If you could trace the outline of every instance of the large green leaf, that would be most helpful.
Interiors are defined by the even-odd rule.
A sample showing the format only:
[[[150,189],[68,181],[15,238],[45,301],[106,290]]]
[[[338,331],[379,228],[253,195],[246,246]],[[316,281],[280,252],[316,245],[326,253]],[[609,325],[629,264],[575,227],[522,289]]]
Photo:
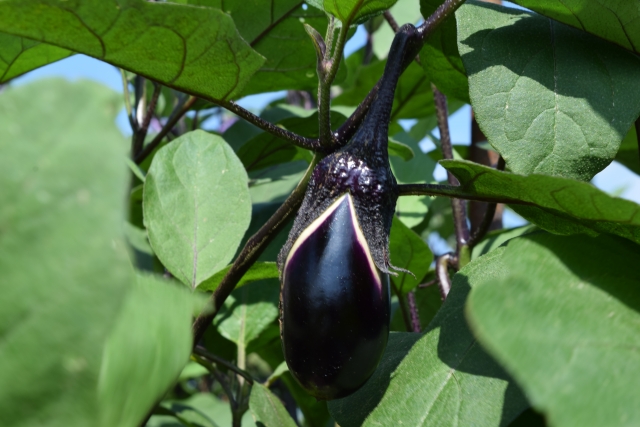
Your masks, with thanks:
[[[636,1],[618,0],[514,0],[514,2],[556,20],[593,34],[617,44],[636,53],[640,53],[640,12]]]
[[[476,335],[513,375],[522,386],[536,409],[544,411],[550,424],[556,426],[632,426],[640,424],[640,396],[637,392],[637,385],[640,380],[640,312],[640,270],[634,267],[640,257],[640,246],[613,236],[588,237],[584,236],[561,237],[543,233],[537,233],[511,240],[504,246],[470,264],[454,277],[454,286],[471,286],[472,290],[467,305],[467,312]]]
[[[421,65],[431,80],[443,93],[469,103],[469,84],[463,63],[458,50],[456,22],[455,16],[449,16],[434,33],[430,35],[420,53]],[[420,0],[422,15],[427,18],[442,4],[442,0]]]
[[[250,342],[258,337],[278,316],[279,284],[278,280],[267,280],[248,284],[235,290],[227,299],[214,321],[214,325],[222,336],[233,342],[241,349],[245,349]]]
[[[191,326],[195,295],[191,294],[183,287],[154,276],[141,275],[129,293],[115,325],[105,345],[98,387],[98,395],[102,426],[137,426],[156,402],[176,380],[189,358],[192,346]]]
[[[196,7],[167,3],[155,3],[142,0],[76,0],[68,2],[49,0],[1,0],[0,5],[0,32],[42,42],[88,55],[145,76],[171,87],[208,98],[228,99],[239,93],[252,75],[260,68],[264,61],[239,35],[230,17],[217,9]]]
[[[253,2],[250,7],[244,0],[187,0],[190,4],[207,6],[220,9],[232,17],[239,32],[252,48],[265,57],[266,61],[253,77],[242,92],[244,95],[254,93],[274,91],[283,89],[312,90],[317,89],[316,60],[315,49],[304,28],[303,23],[310,25],[322,34],[326,33],[327,19],[324,13],[315,8],[303,8],[303,0],[262,0]],[[344,77],[344,72],[337,76],[338,81]]]
[[[73,84],[60,80],[44,80],[29,85],[6,89],[0,97],[0,256],[0,384],[0,418],[5,426],[79,426],[98,425],[101,409],[98,404],[97,389],[104,346],[133,279],[122,240],[128,171],[122,160],[127,148],[113,121],[120,107],[115,93],[102,86],[87,81]]]
[[[68,50],[59,47],[38,42],[7,34],[0,33],[0,84],[34,69],[67,57],[74,54]]]
[[[173,275],[192,288],[196,287],[202,282],[226,266],[232,258],[250,222],[251,201],[248,192],[246,172],[234,152],[221,137],[201,131],[194,131],[180,137],[160,149],[155,156],[146,178],[144,190],[144,220],[152,248],[164,265]]]
[[[274,395],[268,388],[258,383],[254,383],[251,392],[249,405],[254,419],[258,425],[265,427],[296,427],[296,424],[287,411],[279,398]]]
[[[479,3],[463,5],[458,12],[458,46],[469,76],[470,96],[478,124],[492,146],[505,158],[508,168],[517,173],[540,173],[589,180],[613,160],[623,137],[640,112],[640,59],[626,50],[594,36],[541,16],[522,11]]]
[[[418,235],[409,228],[398,218],[394,216],[390,236],[389,247],[392,265],[408,270],[413,274],[399,272],[397,276],[392,276],[391,279],[398,291],[404,294],[415,288],[419,284],[428,271],[433,259],[433,255],[425,241]]]
[[[408,333],[391,334],[387,349],[377,370],[365,386],[349,397],[329,402],[329,409],[335,420],[343,427],[360,426],[495,426],[506,425],[529,405],[515,384],[492,358],[484,352],[470,332],[464,318],[463,307],[470,288],[463,286],[454,286],[447,299],[424,335]]]
[[[563,235],[582,233],[594,236],[600,233],[607,233],[619,235],[640,244],[640,205],[633,202],[608,195],[590,184],[565,178],[542,175],[524,176],[500,171],[471,162],[461,161],[443,161],[440,163],[460,180],[462,192],[487,201],[501,201],[510,204],[511,208],[526,219],[546,230]]]
[[[320,9],[324,10],[337,18],[344,24],[348,26],[356,24],[360,24],[377,15],[381,14],[384,10],[388,9],[395,4],[397,0],[309,0],[308,3]]]

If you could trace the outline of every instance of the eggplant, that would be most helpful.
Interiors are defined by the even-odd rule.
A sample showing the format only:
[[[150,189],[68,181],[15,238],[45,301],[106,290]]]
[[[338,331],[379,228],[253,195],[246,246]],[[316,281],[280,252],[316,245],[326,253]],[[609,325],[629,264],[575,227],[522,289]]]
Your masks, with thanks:
[[[397,182],[391,171],[388,156],[388,126],[395,89],[409,45],[416,40],[416,28],[409,24],[402,27],[394,39],[378,92],[361,126],[346,146],[322,159],[312,173],[306,193],[289,236],[278,257],[281,280],[280,325],[284,356],[291,373],[306,391],[322,401],[344,397],[359,389],[373,374],[385,349],[389,333],[390,305],[389,274],[396,274],[390,270],[402,270],[391,265],[389,254],[389,234],[398,194]]]

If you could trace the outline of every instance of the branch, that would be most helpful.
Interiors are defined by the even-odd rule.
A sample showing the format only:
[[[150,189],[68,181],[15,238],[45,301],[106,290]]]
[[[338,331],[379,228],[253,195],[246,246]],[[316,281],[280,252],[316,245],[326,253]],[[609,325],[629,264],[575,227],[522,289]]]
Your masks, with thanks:
[[[226,101],[211,99],[207,99],[235,114],[261,129],[276,136],[292,143],[297,146],[314,151],[322,151],[322,148],[318,139],[307,138],[296,134],[265,120],[245,109],[241,107],[233,101]]]
[[[392,15],[389,10],[386,10],[383,14],[384,17],[392,29],[394,33],[397,33],[400,27],[395,19]]]
[[[173,129],[176,124],[189,110],[197,100],[198,98],[194,96],[190,96],[184,103],[176,107],[168,121],[150,143],[146,145],[142,151],[136,156],[134,160],[137,164],[141,164],[146,158],[161,142],[166,135]]]
[[[134,130],[132,149],[133,156],[136,156],[142,150],[151,120],[153,117],[162,86],[156,82],[153,82],[154,86],[154,91],[142,121],[139,125],[138,129]]]
[[[200,346],[196,346],[194,349],[194,353],[216,364],[224,366],[229,369],[246,379],[252,385],[254,381],[249,373],[241,369],[237,366],[216,355],[209,352],[204,348]]]
[[[284,226],[289,218],[293,216],[302,202],[308,181],[315,166],[319,160],[319,155],[314,157],[303,178],[283,204],[259,230],[247,242],[229,270],[213,294],[211,298],[214,309],[212,313],[197,318],[193,324],[194,340],[194,347],[198,344],[207,329],[227,298],[233,290],[238,282],[256,260],[271,241]]]
[[[420,321],[417,304],[415,298],[415,293],[412,289],[407,295],[409,308],[411,316],[411,320],[412,328],[413,332],[421,332],[421,326]]]
[[[452,254],[444,254],[436,259],[436,274],[438,279],[439,285],[442,301],[446,299],[451,288],[451,280],[448,271],[448,267],[453,264],[455,260],[453,259]]]
[[[471,249],[481,241],[489,230],[493,222],[496,210],[497,205],[496,201],[488,204],[484,215],[481,223],[479,226],[471,236],[469,240],[468,245]],[[498,161],[497,170],[504,170],[505,166],[505,162],[501,155]]]
[[[448,120],[447,104],[445,95],[440,92],[435,85],[432,84],[432,88],[436,107],[436,113],[438,121],[438,126],[440,130],[441,143],[444,159],[453,159],[452,145],[449,131]],[[458,198],[451,201],[453,211],[457,248],[456,252],[458,256],[468,247],[469,235],[469,231],[467,223],[466,210],[464,202]],[[448,180],[449,184],[456,186],[460,183],[451,172],[447,171]],[[463,261],[463,265],[467,263]]]
[[[446,0],[442,5],[437,8],[435,12],[431,15],[417,28],[422,45],[432,33],[450,16],[463,4],[465,0]]]

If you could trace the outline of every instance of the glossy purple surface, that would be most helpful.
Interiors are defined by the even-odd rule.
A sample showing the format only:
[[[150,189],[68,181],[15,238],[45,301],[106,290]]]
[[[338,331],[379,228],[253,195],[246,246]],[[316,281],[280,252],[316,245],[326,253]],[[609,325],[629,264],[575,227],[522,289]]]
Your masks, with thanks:
[[[388,276],[379,272],[372,264],[364,239],[359,240],[352,217],[350,197],[345,197],[333,213],[326,218],[301,244],[295,244],[284,269],[284,280],[282,292],[282,335],[285,358],[293,375],[306,390],[319,399],[332,399],[346,396],[361,387],[376,369],[387,342],[390,309]]]

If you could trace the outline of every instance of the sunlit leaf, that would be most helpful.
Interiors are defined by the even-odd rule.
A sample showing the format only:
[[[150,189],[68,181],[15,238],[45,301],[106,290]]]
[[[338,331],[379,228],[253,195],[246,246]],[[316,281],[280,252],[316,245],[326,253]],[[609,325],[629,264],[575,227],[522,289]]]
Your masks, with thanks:
[[[246,284],[265,279],[278,278],[279,274],[277,266],[275,262],[255,262],[236,284],[236,289]],[[215,274],[198,286],[198,290],[203,291],[215,291],[224,277],[230,269],[232,265],[229,265]]]
[[[123,229],[126,196],[127,170],[122,160],[127,148],[113,121],[120,107],[117,94],[102,86],[88,82],[72,84],[62,80],[43,80],[36,83],[5,90],[0,97],[0,248],[0,336],[0,418],[3,425],[20,426],[47,425],[56,426],[80,426],[99,425],[100,411],[97,386],[103,357],[104,346],[133,281],[123,239]]]
[[[34,69],[57,61],[67,57],[74,53],[70,51],[53,45],[46,44],[16,36],[0,33],[0,84],[12,79]]]
[[[568,426],[635,425],[640,419],[640,397],[635,391],[640,377],[639,330],[640,326],[640,272],[632,267],[640,257],[640,246],[613,236],[588,237],[584,236],[561,237],[543,233],[535,233],[511,240],[504,246],[473,262],[455,276],[454,286],[471,286],[472,290],[467,304],[467,312],[476,335],[516,378],[531,399],[535,408],[545,413],[551,426]]]
[[[476,119],[489,142],[505,159],[508,167],[515,173],[540,173],[589,180],[613,160],[623,138],[640,112],[640,58],[624,49],[587,33],[538,15],[493,5],[477,3],[463,5],[457,13],[458,29],[458,46],[469,76],[470,96]]]
[[[80,0],[62,3],[54,0],[2,0],[0,4],[0,32],[30,39],[88,55],[152,79],[177,89],[210,98],[227,99],[240,92],[249,79],[261,66],[264,61],[239,35],[230,17],[217,9],[192,7],[169,3],[157,3],[140,0]]]
[[[460,180],[463,191],[488,201],[500,201],[510,204],[511,208],[526,219],[542,228],[554,233],[567,235],[581,233],[593,236],[603,233],[615,234],[640,243],[640,205],[633,202],[608,195],[590,184],[570,179],[543,175],[524,176],[495,170],[488,167],[465,161],[441,161],[442,165],[449,170]]]
[[[349,397],[329,402],[330,412],[341,427],[361,426],[461,426],[465,425],[494,426],[508,425],[528,404],[515,384],[492,358],[484,352],[469,330],[463,314],[463,307],[469,291],[469,287],[455,286],[424,335],[409,333],[391,333],[387,349],[377,370],[365,386]]]
[[[145,224],[152,248],[167,269],[177,278],[192,288],[196,288],[201,283],[226,266],[232,258],[249,224],[251,203],[248,190],[246,173],[235,153],[221,137],[201,131],[194,131],[181,136],[159,150],[155,156],[146,178],[143,203]]]

